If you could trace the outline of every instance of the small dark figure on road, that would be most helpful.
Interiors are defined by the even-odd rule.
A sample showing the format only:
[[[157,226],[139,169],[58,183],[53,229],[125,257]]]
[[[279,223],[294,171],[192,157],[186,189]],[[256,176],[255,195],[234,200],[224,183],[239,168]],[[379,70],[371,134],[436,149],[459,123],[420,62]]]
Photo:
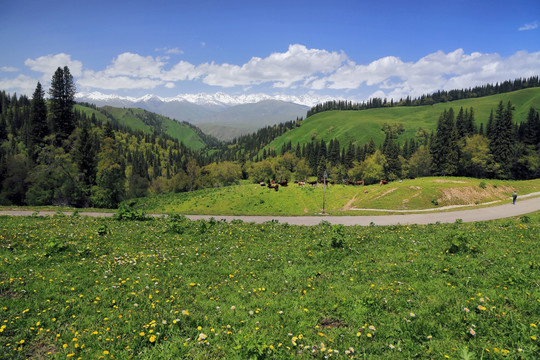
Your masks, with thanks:
[[[512,195],[513,203],[515,205],[517,197],[517,193],[515,190]]]

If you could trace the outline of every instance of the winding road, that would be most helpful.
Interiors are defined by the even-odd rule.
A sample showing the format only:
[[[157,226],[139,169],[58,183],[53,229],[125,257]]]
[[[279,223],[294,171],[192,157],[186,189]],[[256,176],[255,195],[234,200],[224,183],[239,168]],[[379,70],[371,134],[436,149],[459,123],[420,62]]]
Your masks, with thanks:
[[[332,215],[306,216],[233,216],[211,215],[185,215],[192,220],[215,218],[217,220],[233,221],[237,219],[246,222],[262,223],[276,219],[279,223],[288,223],[292,225],[317,225],[323,220],[333,224],[366,226],[373,225],[398,225],[444,223],[452,223],[457,221],[470,222],[491,220],[523,215],[540,210],[540,197],[519,200],[514,206],[510,201],[506,204],[497,206],[444,212],[391,215],[356,216],[336,216]],[[0,215],[17,216],[29,216],[37,212],[29,211],[6,210],[0,211]],[[82,216],[105,217],[113,216],[113,213],[88,212],[78,212]],[[41,211],[36,214],[42,216],[56,215],[57,211]],[[73,212],[64,212],[65,215],[71,215]],[[155,214],[151,216],[159,217],[164,215]]]

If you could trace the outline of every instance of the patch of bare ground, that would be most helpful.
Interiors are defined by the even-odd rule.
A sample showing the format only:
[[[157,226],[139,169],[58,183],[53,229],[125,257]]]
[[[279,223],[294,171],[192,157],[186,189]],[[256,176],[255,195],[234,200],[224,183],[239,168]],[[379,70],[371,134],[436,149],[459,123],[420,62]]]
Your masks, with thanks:
[[[466,187],[452,188],[442,189],[442,196],[438,199],[439,205],[447,204],[451,205],[458,204],[469,204],[480,203],[491,200],[500,200],[508,197],[508,193],[513,191],[513,188],[506,186],[500,186],[496,187],[490,186],[483,189],[479,187],[468,186]]]
[[[352,199],[351,199],[347,202],[345,206],[344,206],[339,210],[343,211],[346,211],[351,209],[354,202],[355,201],[358,194],[355,194]]]
[[[410,201],[410,199],[414,198],[418,196],[423,192],[420,191],[418,191],[409,198],[407,198],[402,201],[404,205]],[[421,190],[422,188],[418,186],[409,186],[409,189],[416,190]]]
[[[324,327],[333,328],[337,328],[346,327],[347,325],[343,323],[343,321],[339,319],[337,319],[323,318],[320,322],[320,326]]]
[[[304,208],[304,213],[308,213],[309,211],[309,209],[308,208]]]
[[[54,354],[57,353],[58,350],[55,345],[48,343],[46,343],[42,340],[33,345],[30,349],[31,354],[33,354],[29,357],[32,359],[39,360],[49,358]]]
[[[387,191],[375,198],[376,199],[378,199],[387,195],[398,189],[399,188],[393,188]]]
[[[465,181],[455,180],[439,179],[436,179],[432,181],[438,183],[454,183],[465,184],[469,182]]]

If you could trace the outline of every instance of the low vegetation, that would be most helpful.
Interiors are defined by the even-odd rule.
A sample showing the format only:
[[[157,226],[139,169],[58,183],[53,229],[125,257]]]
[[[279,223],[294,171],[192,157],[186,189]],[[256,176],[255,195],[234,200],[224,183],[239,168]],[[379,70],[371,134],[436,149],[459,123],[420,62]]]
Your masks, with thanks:
[[[540,212],[527,216],[488,223],[378,227],[346,227],[325,223],[312,227],[291,226],[274,222],[259,224],[192,221],[176,216],[138,221],[73,216],[31,217],[0,217],[0,254],[3,266],[0,276],[0,359],[60,359],[71,358],[94,359],[209,359],[228,358],[251,359],[320,359],[325,358],[390,359],[430,358],[439,359],[531,359],[538,356],[538,337],[539,265],[537,248],[540,230]]]
[[[325,191],[322,184],[301,186],[292,183],[275,191],[265,186],[249,183],[240,185],[200,190],[176,194],[163,194],[133,200],[140,207],[151,213],[199,214],[222,215],[314,215],[321,213],[324,191],[325,201],[325,212],[334,215],[356,215],[365,214],[357,209],[374,209],[392,211],[408,210],[439,209],[446,206],[461,205],[476,205],[509,200],[514,189],[521,195],[540,192],[540,180],[515,181],[485,180],[466,178],[449,178],[429,177],[419,179],[391,182],[384,186],[376,185],[362,186],[328,185]]]

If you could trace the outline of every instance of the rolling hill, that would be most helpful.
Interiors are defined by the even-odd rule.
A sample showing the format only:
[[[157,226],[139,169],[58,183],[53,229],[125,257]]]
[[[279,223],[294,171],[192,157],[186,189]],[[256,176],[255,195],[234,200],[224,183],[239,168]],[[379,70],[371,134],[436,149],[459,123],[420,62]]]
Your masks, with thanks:
[[[206,135],[198,128],[186,122],[178,122],[167,117],[138,108],[120,108],[109,106],[105,106],[96,109],[79,104],[75,105],[76,110],[86,113],[87,116],[94,114],[98,120],[114,119],[121,125],[135,130],[139,130],[150,134],[162,132],[175,139],[177,139],[193,150],[199,150],[207,146],[218,142],[213,137]]]
[[[468,109],[473,107],[477,126],[483,123],[485,128],[491,110],[496,108],[501,99],[505,104],[509,101],[513,104],[515,109],[513,113],[514,121],[520,122],[526,119],[530,107],[540,110],[540,88],[531,88],[513,92],[484,97],[460,100],[456,101],[425,106],[396,107],[380,108],[356,111],[328,111],[316,114],[304,120],[301,126],[286,133],[272,141],[266,148],[275,150],[279,152],[283,145],[290,141],[294,145],[298,143],[303,144],[313,141],[323,140],[327,143],[332,139],[338,139],[343,148],[351,141],[359,146],[373,138],[376,144],[381,144],[384,140],[384,134],[381,130],[383,123],[403,123],[405,131],[399,138],[400,141],[404,139],[413,137],[419,128],[430,130],[435,130],[439,116],[445,109],[453,108],[456,114],[461,107]]]

